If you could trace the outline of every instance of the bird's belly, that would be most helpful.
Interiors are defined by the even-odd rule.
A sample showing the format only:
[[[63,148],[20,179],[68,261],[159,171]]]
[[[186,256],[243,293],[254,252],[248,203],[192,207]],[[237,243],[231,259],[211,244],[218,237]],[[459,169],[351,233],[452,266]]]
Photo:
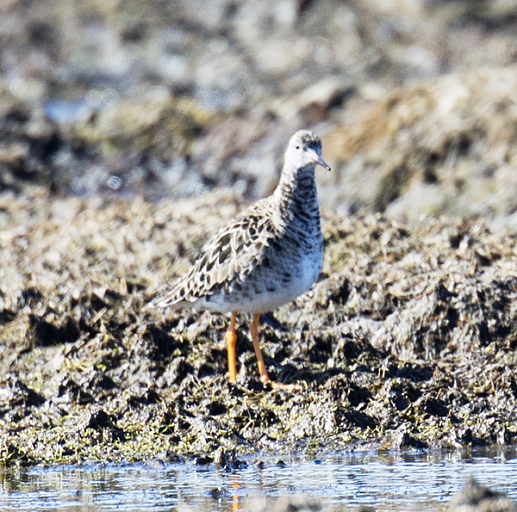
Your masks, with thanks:
[[[194,307],[210,309],[211,311],[224,312],[263,313],[275,310],[279,307],[291,302],[309,290],[316,281],[320,272],[323,254],[321,250],[303,255],[293,267],[278,268],[274,271],[261,270],[255,273],[237,287],[233,287],[227,292],[215,293],[208,297],[199,298]],[[290,279],[285,279],[286,269],[290,274]]]

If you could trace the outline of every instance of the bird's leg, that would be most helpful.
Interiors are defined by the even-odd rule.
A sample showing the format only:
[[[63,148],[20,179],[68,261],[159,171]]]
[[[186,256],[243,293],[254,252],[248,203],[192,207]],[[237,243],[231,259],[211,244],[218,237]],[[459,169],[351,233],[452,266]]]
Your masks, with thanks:
[[[235,331],[236,313],[232,312],[231,318],[230,325],[228,329],[225,334],[225,338],[227,345],[228,363],[229,379],[232,383],[236,382],[236,354],[235,350],[237,339],[237,335]]]
[[[250,332],[255,352],[257,359],[258,368],[261,382],[266,383],[270,382],[270,380],[266,370],[265,365],[259,344],[258,339],[258,325],[260,314],[254,314],[250,327]]]
[[[297,384],[287,384],[271,381],[267,373],[258,341],[258,325],[260,314],[254,314],[252,322],[250,326],[250,331],[257,359],[259,373],[260,375],[260,381],[265,384],[268,383],[273,390],[279,390],[289,392],[302,391],[303,389],[301,385]]]

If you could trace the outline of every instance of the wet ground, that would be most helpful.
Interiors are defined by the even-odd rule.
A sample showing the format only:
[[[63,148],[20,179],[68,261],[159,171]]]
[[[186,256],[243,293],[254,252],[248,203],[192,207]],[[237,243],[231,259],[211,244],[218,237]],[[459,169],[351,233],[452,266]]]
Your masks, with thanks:
[[[167,311],[145,310],[146,303],[185,269],[209,234],[243,206],[233,194],[215,193],[196,199],[150,203],[136,197],[129,199],[4,196],[1,208],[2,238],[1,259],[10,263],[0,268],[2,325],[0,456],[4,466],[39,464],[161,460],[172,461],[179,456],[199,461],[229,463],[242,454],[258,452],[321,454],[372,446],[382,450],[392,449],[479,446],[513,443],[517,432],[515,391],[517,290],[516,234],[478,221],[438,219],[403,224],[378,216],[324,216],[325,260],[319,282],[309,294],[263,318],[261,342],[270,377],[283,383],[299,383],[302,391],[290,393],[264,388],[257,379],[256,362],[248,335],[246,317],[239,318],[238,384],[228,383],[224,335],[228,316],[183,310]]]
[[[205,2],[30,2],[14,0],[3,6],[0,18],[0,454],[0,465],[8,469],[63,464],[185,462],[189,469],[213,462],[232,469],[248,454],[299,454],[324,460],[325,455],[370,448],[381,454],[394,450],[455,450],[516,444],[517,227],[516,5],[514,1],[320,2],[279,2],[275,10],[253,1],[216,0],[205,13]],[[226,380],[225,316],[189,311],[145,311],[145,304],[186,269],[209,235],[253,199],[269,194],[275,185],[285,144],[296,129],[308,127],[323,137],[323,154],[334,171],[318,177],[325,242],[325,262],[319,281],[309,294],[262,318],[261,339],[269,374],[280,382],[300,384],[301,391],[292,394],[265,388],[258,382],[246,318],[239,318],[238,383],[232,386]]]

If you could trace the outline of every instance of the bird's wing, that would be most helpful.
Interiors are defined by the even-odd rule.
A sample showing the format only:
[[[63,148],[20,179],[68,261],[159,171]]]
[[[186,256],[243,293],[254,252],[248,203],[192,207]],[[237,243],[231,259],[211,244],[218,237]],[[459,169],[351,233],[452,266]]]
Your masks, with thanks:
[[[167,307],[186,302],[194,302],[198,299],[212,294],[224,288],[226,284],[237,278],[243,280],[267,255],[267,250],[276,235],[277,229],[271,216],[266,214],[266,203],[259,201],[250,209],[238,216],[228,225],[217,233],[206,245],[189,271],[175,283],[172,289],[163,296],[153,300],[152,305],[160,307]]]

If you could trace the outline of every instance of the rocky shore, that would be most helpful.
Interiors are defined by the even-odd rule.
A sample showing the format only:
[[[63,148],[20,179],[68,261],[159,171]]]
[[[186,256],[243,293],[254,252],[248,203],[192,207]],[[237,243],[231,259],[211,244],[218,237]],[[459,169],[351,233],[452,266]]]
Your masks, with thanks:
[[[211,232],[243,206],[233,194],[218,192],[194,199],[152,203],[139,199],[73,198],[3,196],[1,259],[10,263],[1,267],[2,354],[0,370],[2,377],[0,453],[4,464],[74,462],[89,460],[144,460],[150,457],[215,457],[258,451],[326,451],[378,446],[382,449],[440,447],[449,449],[512,443],[516,434],[515,362],[517,283],[516,234],[501,228],[495,231],[481,221],[438,219],[403,224],[378,215],[324,216],[326,253],[323,272],[313,291],[264,318],[263,349],[271,377],[283,382],[301,382],[304,391],[291,394],[264,389],[257,379],[254,358],[246,327],[239,331],[237,386],[227,383],[224,335],[228,317],[184,310],[166,312],[142,310],[150,297],[183,271]]]
[[[253,1],[175,2],[12,2],[2,7],[0,62],[0,266],[0,464],[4,466],[99,461],[188,460],[232,464],[244,453],[296,451],[306,454],[363,448],[452,450],[515,443],[517,311],[517,61],[516,7],[512,1],[323,2],[281,1],[274,10]],[[323,154],[334,172],[318,176],[325,242],[324,269],[312,292],[263,318],[263,350],[270,375],[283,382],[302,384],[302,392],[291,394],[264,389],[255,376],[255,362],[244,319],[240,318],[237,385],[227,383],[224,335],[228,317],[184,310],[171,312],[144,311],[145,303],[185,270],[209,235],[254,199],[269,194],[276,184],[283,149],[292,132],[301,127],[311,128],[323,138]]]

